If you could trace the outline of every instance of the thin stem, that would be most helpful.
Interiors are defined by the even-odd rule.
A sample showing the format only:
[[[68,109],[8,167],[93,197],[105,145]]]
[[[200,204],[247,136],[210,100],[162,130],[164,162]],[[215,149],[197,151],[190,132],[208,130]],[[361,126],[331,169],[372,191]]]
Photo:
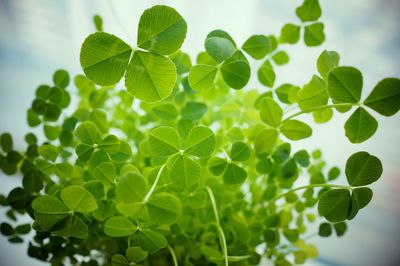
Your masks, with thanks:
[[[215,218],[218,232],[220,243],[224,259],[225,265],[225,266],[229,266],[228,257],[227,247],[226,243],[226,239],[224,233],[220,224],[219,219],[217,208],[215,200],[214,195],[210,187],[207,186],[206,189],[209,195]]]
[[[152,186],[146,195],[143,201],[144,204],[146,204],[150,198],[156,187],[159,180],[161,176],[162,172],[166,165],[162,165],[157,174],[156,178],[153,184],[152,185]]]
[[[312,184],[310,185],[303,186],[296,188],[292,189],[287,192],[276,197],[271,200],[270,202],[274,202],[279,199],[285,197],[286,195],[295,191],[316,187],[332,187],[348,189],[352,188],[349,186],[340,185],[328,184]]]
[[[178,266],[178,262],[176,256],[176,255],[173,248],[169,245],[167,246],[173,260],[174,266]]]
[[[343,103],[339,104],[335,104],[319,106],[313,107],[306,110],[303,110],[293,114],[282,120],[281,124],[293,118],[303,114],[312,112],[313,111],[321,110],[329,108],[342,107],[351,107],[356,105],[360,105],[357,103]]]

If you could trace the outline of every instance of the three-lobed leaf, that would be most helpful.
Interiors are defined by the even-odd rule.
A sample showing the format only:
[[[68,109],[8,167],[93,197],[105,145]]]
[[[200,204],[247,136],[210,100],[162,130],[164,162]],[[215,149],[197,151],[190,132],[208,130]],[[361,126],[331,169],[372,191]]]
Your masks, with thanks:
[[[214,150],[216,145],[216,141],[215,136],[212,130],[205,126],[194,126],[189,132],[184,150],[186,154],[192,155],[200,158],[204,158],[210,156]]]
[[[174,128],[166,126],[161,126],[154,129],[149,133],[148,138],[148,142],[150,150],[155,156],[165,156],[177,153],[181,149],[180,140],[178,133]]]

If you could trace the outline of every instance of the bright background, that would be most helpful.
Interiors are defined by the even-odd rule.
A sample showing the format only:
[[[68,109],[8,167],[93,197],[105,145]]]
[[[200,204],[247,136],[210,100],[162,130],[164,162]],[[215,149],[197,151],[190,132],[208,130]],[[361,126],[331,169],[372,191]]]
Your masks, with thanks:
[[[110,32],[135,45],[138,19],[143,10],[155,4],[167,4],[177,9],[188,22],[188,34],[182,49],[193,57],[203,49],[203,41],[209,31],[219,28],[228,31],[240,45],[252,34],[278,34],[281,26],[287,22],[299,22],[293,12],[302,1],[282,0],[177,0],[172,1],[128,0],[109,1],[105,0],[35,0],[0,0],[0,132],[9,131],[15,138],[15,145],[22,149],[24,134],[29,130],[26,124],[25,113],[34,95],[35,88],[40,84],[50,82],[53,71],[59,68],[64,68],[74,75],[82,72],[79,65],[79,48],[85,37],[94,31],[92,16],[97,13],[103,17],[105,31]],[[308,149],[321,148],[327,161],[342,168],[348,156],[357,151],[366,150],[380,158],[384,166],[383,178],[373,185],[374,197],[367,209],[360,212],[354,220],[348,223],[349,231],[341,238],[333,237],[322,239],[317,237],[312,240],[320,249],[320,258],[306,265],[392,266],[400,264],[400,169],[399,135],[400,115],[388,118],[378,116],[379,126],[377,134],[363,144],[351,145],[344,136],[343,124],[350,114],[336,114],[330,123],[316,126],[312,138],[295,143],[295,149],[303,147]],[[301,44],[287,48],[291,58],[290,64],[279,70],[277,84],[288,82],[301,85],[307,82],[316,71],[315,60],[324,48],[340,52],[342,65],[352,65],[361,70],[364,76],[363,98],[381,78],[388,77],[400,77],[400,35],[398,15],[400,11],[400,2],[396,0],[320,0],[322,7],[327,39],[322,47],[308,48]],[[39,262],[28,258],[26,254],[26,243],[22,245],[10,244],[4,237],[0,237],[0,265],[44,265]],[[21,182],[19,178],[0,176],[0,192],[6,194]],[[4,221],[4,210],[0,210],[0,220]],[[259,85],[259,90],[267,89]]]

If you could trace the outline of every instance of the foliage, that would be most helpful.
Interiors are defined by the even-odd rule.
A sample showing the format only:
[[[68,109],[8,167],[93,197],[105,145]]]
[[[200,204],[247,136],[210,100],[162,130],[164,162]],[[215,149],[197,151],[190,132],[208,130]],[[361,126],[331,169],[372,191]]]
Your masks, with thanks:
[[[280,35],[251,35],[240,48],[228,33],[222,30],[214,30],[206,36],[204,47],[193,66],[189,55],[180,50],[187,31],[186,22],[176,10],[166,6],[155,6],[145,11],[139,21],[137,48],[133,48],[118,37],[103,31],[103,20],[96,14],[94,21],[97,31],[86,38],[81,49],[80,60],[85,75],[78,75],[73,79],[76,90],[70,86],[70,75],[64,70],[55,71],[52,85],[40,85],[27,115],[28,126],[42,129],[46,139],[42,140],[32,133],[26,135],[26,151],[17,151],[13,145],[13,137],[6,132],[1,135],[0,167],[5,175],[22,175],[22,184],[0,199],[10,221],[1,223],[1,233],[13,243],[21,242],[32,226],[35,234],[28,247],[29,256],[57,265],[71,264],[94,265],[257,265],[264,256],[278,265],[303,264],[307,259],[317,257],[318,251],[309,240],[311,223],[320,223],[318,234],[323,237],[331,236],[333,229],[339,237],[347,231],[347,222],[371,201],[373,193],[369,186],[382,176],[382,165],[377,157],[364,151],[353,154],[347,161],[344,172],[349,184],[331,184],[342,175],[338,167],[328,168],[319,151],[292,150],[290,143],[312,136],[312,128],[298,117],[304,114],[312,114],[316,123],[327,123],[336,112],[345,113],[355,109],[344,125],[345,133],[351,143],[361,143],[373,136],[378,127],[374,112],[386,116],[393,116],[400,108],[400,79],[386,78],[379,82],[366,99],[362,101],[363,79],[361,72],[355,68],[341,65],[339,54],[334,51],[323,51],[317,61],[317,71],[304,86],[285,83],[277,86],[275,69],[290,62],[284,46],[297,44],[303,31],[305,45],[316,46],[325,41],[324,26],[319,20],[322,13],[318,0],[306,0],[295,10],[301,24],[284,24]],[[257,72],[259,83],[271,89],[253,90],[245,89],[251,74],[250,62],[254,60],[264,60]],[[19,215],[28,214],[33,220],[32,224],[18,224]],[[70,107],[71,97],[76,91],[77,106]],[[116,84],[125,76],[125,86]]]

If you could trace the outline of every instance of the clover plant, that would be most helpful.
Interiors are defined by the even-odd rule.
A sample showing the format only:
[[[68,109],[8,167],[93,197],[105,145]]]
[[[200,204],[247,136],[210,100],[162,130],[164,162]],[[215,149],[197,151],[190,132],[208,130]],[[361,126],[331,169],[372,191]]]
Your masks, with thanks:
[[[33,230],[28,246],[28,255],[54,265],[258,265],[264,257],[279,266],[302,264],[318,256],[318,250],[312,243],[312,223],[319,225],[318,236],[344,235],[350,220],[371,201],[373,194],[371,185],[382,176],[382,164],[376,156],[365,151],[355,153],[349,157],[345,166],[331,168],[322,158],[321,151],[293,150],[290,143],[310,137],[313,131],[312,127],[300,119],[310,113],[317,124],[328,122],[334,114],[352,113],[344,125],[344,133],[351,143],[361,143],[372,137],[378,128],[377,116],[394,116],[400,109],[400,80],[396,78],[383,78],[365,99],[361,97],[363,88],[363,76],[357,68],[341,65],[339,53],[323,50],[316,62],[318,73],[312,74],[307,84],[276,84],[275,69],[289,63],[289,55],[284,49],[289,45],[296,45],[302,38],[306,46],[318,46],[325,40],[324,25],[320,20],[321,10],[318,0],[305,0],[296,10],[299,23],[283,25],[280,35],[251,35],[241,46],[225,31],[218,29],[206,35],[203,50],[194,61],[180,49],[186,37],[187,25],[183,17],[170,6],[156,5],[144,11],[138,22],[137,47],[132,47],[118,37],[103,31],[103,20],[96,14],[94,21],[97,31],[86,38],[81,47],[80,58],[83,73],[72,78],[65,70],[57,70],[53,76],[53,83],[39,86],[26,116],[29,126],[43,130],[45,139],[32,133],[25,134],[26,150],[18,151],[14,149],[12,136],[8,133],[1,134],[0,168],[4,174],[22,176],[21,185],[0,198],[9,220],[1,222],[1,233],[12,243],[24,242],[23,236]],[[257,75],[260,85],[258,90],[246,88],[251,75]],[[32,223],[20,224],[20,216],[30,215]],[[263,60],[258,69],[251,69],[250,61]],[[335,180],[344,175],[347,179],[347,184],[336,184]]]

